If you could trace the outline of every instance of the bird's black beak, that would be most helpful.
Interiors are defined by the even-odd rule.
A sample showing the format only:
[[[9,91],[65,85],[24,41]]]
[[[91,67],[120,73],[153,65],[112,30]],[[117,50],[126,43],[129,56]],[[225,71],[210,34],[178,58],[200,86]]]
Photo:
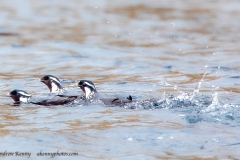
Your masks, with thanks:
[[[78,83],[77,82],[77,86],[81,88],[84,87]]]

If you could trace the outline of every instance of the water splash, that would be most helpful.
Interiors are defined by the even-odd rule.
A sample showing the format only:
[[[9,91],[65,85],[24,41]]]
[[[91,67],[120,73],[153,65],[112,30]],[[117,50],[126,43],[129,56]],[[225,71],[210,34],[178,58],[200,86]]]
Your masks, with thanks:
[[[205,72],[202,77],[200,81],[199,81],[192,94],[190,99],[192,99],[199,93],[201,86],[204,81],[205,75],[206,77],[207,72]]]

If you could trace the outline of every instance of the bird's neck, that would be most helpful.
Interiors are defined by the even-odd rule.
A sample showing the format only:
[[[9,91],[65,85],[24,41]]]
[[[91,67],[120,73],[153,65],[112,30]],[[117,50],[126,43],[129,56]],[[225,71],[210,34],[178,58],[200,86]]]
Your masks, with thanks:
[[[61,85],[59,84],[57,84],[53,82],[52,81],[50,91],[53,93],[59,93],[63,92],[63,89]]]
[[[93,91],[88,88],[85,88],[85,96],[87,100],[90,100],[96,97],[97,93],[95,90]]]

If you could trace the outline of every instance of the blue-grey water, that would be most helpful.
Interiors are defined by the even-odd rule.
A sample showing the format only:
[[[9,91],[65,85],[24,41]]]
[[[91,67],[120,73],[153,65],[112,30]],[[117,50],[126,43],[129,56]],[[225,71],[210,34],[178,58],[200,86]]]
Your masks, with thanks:
[[[199,1],[183,0],[174,1],[158,0],[140,0],[136,1],[104,0],[100,1],[86,0],[77,1],[49,0],[34,1],[28,0],[0,0],[0,7],[0,118],[0,152],[32,152],[31,159],[50,159],[50,156],[36,156],[40,152],[65,152],[78,153],[78,156],[64,157],[59,156],[54,158],[61,159],[117,159],[121,160],[140,159],[238,159],[240,142],[240,61],[239,57],[240,47],[239,43],[240,19],[239,0],[222,1],[204,0]],[[49,92],[46,86],[39,82],[39,78],[47,74],[58,76],[69,94],[83,94],[76,84],[81,79],[93,80],[99,93],[110,95],[132,95],[136,101],[121,107],[110,107],[99,103],[81,104],[77,103],[69,105],[50,107],[46,107],[29,104],[23,104],[19,106],[13,106],[13,100],[6,96],[12,89],[21,89],[36,97]],[[16,156],[3,156],[9,159],[16,159]],[[26,159],[23,155],[17,159]]]

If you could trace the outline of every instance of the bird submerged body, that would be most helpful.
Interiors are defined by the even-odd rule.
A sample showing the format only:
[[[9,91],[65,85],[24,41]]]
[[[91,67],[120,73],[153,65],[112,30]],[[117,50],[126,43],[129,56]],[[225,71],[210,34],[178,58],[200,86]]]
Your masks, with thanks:
[[[127,103],[129,103],[133,102],[132,99],[132,98],[130,95],[129,97],[125,98],[127,97],[123,97],[109,98],[100,98],[101,101],[106,105],[112,105],[119,106],[123,106]]]
[[[79,97],[77,96],[68,96],[57,95],[53,96],[50,96],[46,98],[43,100],[39,101],[39,97],[35,98],[35,100],[32,99],[30,102],[30,103],[38,105],[49,106],[63,105],[71,103],[75,103],[73,102]]]
[[[42,95],[34,96],[29,95],[27,92],[20,90],[13,90],[13,91],[9,93],[9,96],[16,102],[13,104],[20,104],[21,102],[26,103],[34,104],[37,105],[50,106],[63,105],[68,104],[73,102],[77,99],[80,98],[81,100],[81,97],[75,96],[66,96],[58,95],[46,94]]]

